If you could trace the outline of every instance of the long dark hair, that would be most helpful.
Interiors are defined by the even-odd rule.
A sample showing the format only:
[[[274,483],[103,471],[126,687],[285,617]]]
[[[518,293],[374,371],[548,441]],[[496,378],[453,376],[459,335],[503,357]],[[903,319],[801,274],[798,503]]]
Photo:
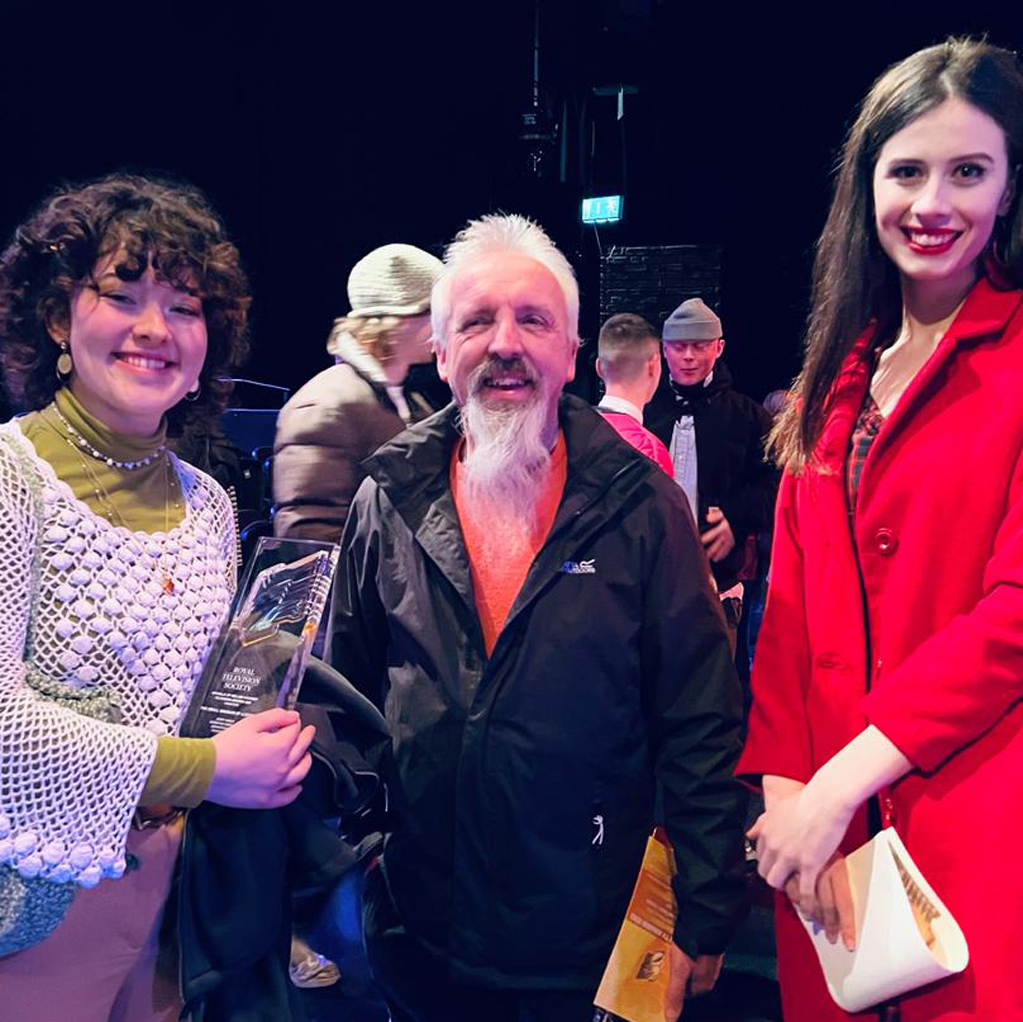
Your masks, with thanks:
[[[49,332],[53,323],[67,327],[70,320],[70,301],[76,289],[90,279],[98,259],[124,246],[127,261],[118,271],[129,280],[142,273],[151,262],[159,279],[196,291],[202,302],[208,337],[207,355],[199,379],[201,392],[196,402],[181,402],[168,412],[169,430],[174,434],[198,427],[223,410],[226,385],[218,379],[241,361],[247,352],[249,289],[237,250],[205,196],[190,184],[119,172],[83,185],[64,186],[53,194],[18,229],[0,258],[0,361],[7,390],[17,410],[39,409],[49,403],[59,385],[55,370],[59,349]]]
[[[1023,71],[1013,53],[978,40],[950,38],[942,44],[923,49],[889,68],[872,86],[846,139],[839,159],[833,203],[816,248],[811,306],[805,342],[805,363],[791,390],[794,397],[772,431],[770,448],[781,466],[798,473],[810,461],[829,409],[830,396],[835,379],[853,343],[871,321],[877,321],[877,338],[889,335],[901,318],[901,295],[897,270],[880,247],[875,229],[872,184],[874,167],[883,144],[906,125],[953,96],[962,98],[992,118],[1004,131],[1010,168],[1018,168],[1023,158]],[[1004,277],[1023,287],[1023,206],[1017,186],[1009,212],[997,222],[992,243]]]

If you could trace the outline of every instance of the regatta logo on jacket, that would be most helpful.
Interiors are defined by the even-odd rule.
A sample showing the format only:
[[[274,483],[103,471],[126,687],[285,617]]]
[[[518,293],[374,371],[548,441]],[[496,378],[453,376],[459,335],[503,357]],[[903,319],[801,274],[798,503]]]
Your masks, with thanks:
[[[595,558],[589,560],[576,562],[574,561],[568,561],[564,562],[559,570],[563,573],[577,575],[596,573],[595,564]]]

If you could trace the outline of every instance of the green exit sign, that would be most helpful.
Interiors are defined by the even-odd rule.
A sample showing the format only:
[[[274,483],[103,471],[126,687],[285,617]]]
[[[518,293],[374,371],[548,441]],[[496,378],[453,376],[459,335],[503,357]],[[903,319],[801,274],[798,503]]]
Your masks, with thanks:
[[[623,196],[619,195],[598,197],[582,199],[582,220],[584,224],[603,224],[617,222],[622,218]]]

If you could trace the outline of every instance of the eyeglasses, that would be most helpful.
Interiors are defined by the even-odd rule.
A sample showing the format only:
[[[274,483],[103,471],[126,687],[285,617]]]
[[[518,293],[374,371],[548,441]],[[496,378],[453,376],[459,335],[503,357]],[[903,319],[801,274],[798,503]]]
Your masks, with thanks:
[[[671,347],[673,350],[683,352],[688,348],[692,348],[694,352],[701,354],[710,350],[711,346],[718,342],[715,340],[702,340],[689,342],[677,340],[666,340],[664,343],[666,347]]]

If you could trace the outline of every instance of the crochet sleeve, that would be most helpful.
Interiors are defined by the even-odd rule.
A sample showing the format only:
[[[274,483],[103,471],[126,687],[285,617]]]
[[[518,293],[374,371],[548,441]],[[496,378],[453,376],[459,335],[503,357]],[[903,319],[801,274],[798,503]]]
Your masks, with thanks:
[[[0,863],[9,864],[27,878],[42,876],[58,882],[72,881],[92,887],[104,876],[119,876],[125,868],[124,843],[137,801],[155,755],[156,737],[145,730],[97,720],[47,698],[26,682],[25,643],[30,616],[36,515],[34,495],[7,443],[0,443]]]

